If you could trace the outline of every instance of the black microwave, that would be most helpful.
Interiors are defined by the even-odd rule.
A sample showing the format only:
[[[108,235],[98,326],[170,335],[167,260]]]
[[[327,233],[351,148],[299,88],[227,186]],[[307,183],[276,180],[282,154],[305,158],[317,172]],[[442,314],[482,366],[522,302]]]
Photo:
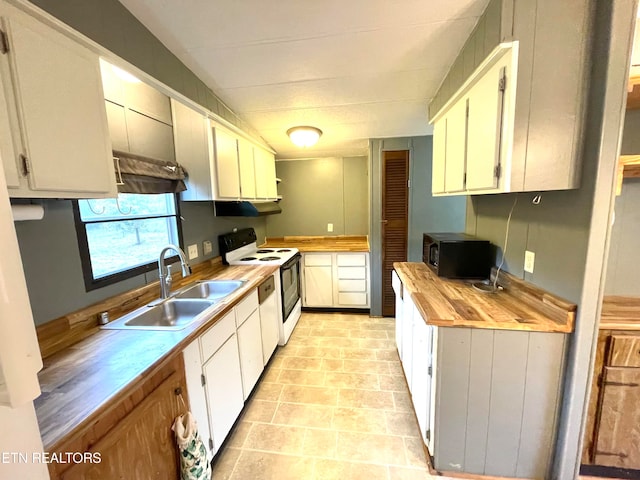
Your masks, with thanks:
[[[489,277],[492,260],[491,242],[463,233],[424,233],[423,238],[423,262],[429,266],[438,276],[457,279],[470,278],[485,279]]]

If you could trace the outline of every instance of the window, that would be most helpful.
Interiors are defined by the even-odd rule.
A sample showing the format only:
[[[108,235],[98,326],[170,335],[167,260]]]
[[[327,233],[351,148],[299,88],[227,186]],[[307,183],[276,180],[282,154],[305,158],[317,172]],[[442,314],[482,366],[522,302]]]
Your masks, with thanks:
[[[102,287],[143,273],[157,268],[157,259],[162,248],[170,243],[177,245],[181,245],[181,234],[176,194],[119,194],[117,199],[101,199],[79,200],[74,203],[74,214],[85,283],[87,291]]]

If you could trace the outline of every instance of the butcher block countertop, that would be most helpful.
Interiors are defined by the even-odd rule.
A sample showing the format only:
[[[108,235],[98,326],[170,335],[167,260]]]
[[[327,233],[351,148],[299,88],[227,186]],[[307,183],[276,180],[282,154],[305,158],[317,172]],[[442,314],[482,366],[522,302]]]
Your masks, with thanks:
[[[323,252],[369,252],[369,244],[367,236],[286,236],[282,237],[267,238],[265,243],[260,247],[271,248],[298,248],[302,253]]]
[[[603,300],[601,318],[599,326],[600,330],[625,330],[640,331],[640,298],[636,297],[616,296],[605,296]]]
[[[70,433],[94,420],[111,404],[133,389],[138,382],[153,374],[167,361],[179,354],[185,347],[209,328],[236,304],[245,295],[279,268],[275,266],[233,266],[220,268],[209,278],[219,280],[246,280],[245,284],[222,301],[218,303],[208,319],[197,321],[183,329],[175,331],[149,330],[101,330],[85,339],[45,359],[43,370],[38,374],[42,393],[34,402],[45,451],[52,451]]]
[[[423,263],[394,263],[394,268],[403,284],[409,292],[416,307],[427,324],[448,327],[458,327],[568,333],[573,331],[577,306],[549,293],[531,284],[504,272],[500,272],[499,283],[504,289],[496,293],[483,293],[478,291],[467,281],[446,279],[438,277]]]

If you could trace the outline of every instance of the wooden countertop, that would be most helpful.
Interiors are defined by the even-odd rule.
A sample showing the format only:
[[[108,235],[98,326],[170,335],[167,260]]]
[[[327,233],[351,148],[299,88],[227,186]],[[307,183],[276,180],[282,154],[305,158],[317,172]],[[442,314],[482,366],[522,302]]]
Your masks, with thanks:
[[[407,289],[420,314],[428,324],[449,327],[459,327],[568,333],[573,331],[577,306],[528,283],[505,272],[500,272],[500,283],[505,289],[494,294],[480,292],[472,287],[471,282],[439,278],[423,263],[405,263],[394,263],[394,268],[403,284]]]
[[[195,323],[177,331],[125,330],[101,330],[78,343],[45,359],[43,370],[38,374],[42,393],[34,402],[41,434],[45,450],[55,450],[55,446],[73,431],[91,422],[113,402],[136,386],[137,382],[152,374],[168,360],[178,354],[190,343],[216,322],[248,292],[259,285],[263,280],[277,270],[278,266],[231,266],[222,268],[210,278],[221,280],[225,279],[246,280],[244,285],[216,306],[208,319]]]
[[[315,252],[370,252],[368,236],[286,236],[282,237],[267,238],[265,243],[260,247],[271,248],[298,248],[302,253]]]
[[[617,296],[605,296],[603,300],[602,310],[599,328],[601,330],[629,330],[640,331],[640,298],[635,297]]]

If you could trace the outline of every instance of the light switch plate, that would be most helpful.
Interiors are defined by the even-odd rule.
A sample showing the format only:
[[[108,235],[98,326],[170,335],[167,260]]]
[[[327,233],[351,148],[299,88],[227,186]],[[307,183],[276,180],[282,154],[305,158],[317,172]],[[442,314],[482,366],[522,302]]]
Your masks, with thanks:
[[[535,254],[534,252],[530,251],[526,250],[528,251],[525,251],[525,255],[524,268],[525,272],[532,273],[534,272]]]
[[[333,223],[328,223],[327,227],[327,231],[329,232],[333,232]]]
[[[188,256],[190,260],[197,258],[199,256],[198,251],[198,244],[188,245]]]
[[[203,242],[203,254],[206,255],[211,253],[212,251],[212,242],[207,240]]]

